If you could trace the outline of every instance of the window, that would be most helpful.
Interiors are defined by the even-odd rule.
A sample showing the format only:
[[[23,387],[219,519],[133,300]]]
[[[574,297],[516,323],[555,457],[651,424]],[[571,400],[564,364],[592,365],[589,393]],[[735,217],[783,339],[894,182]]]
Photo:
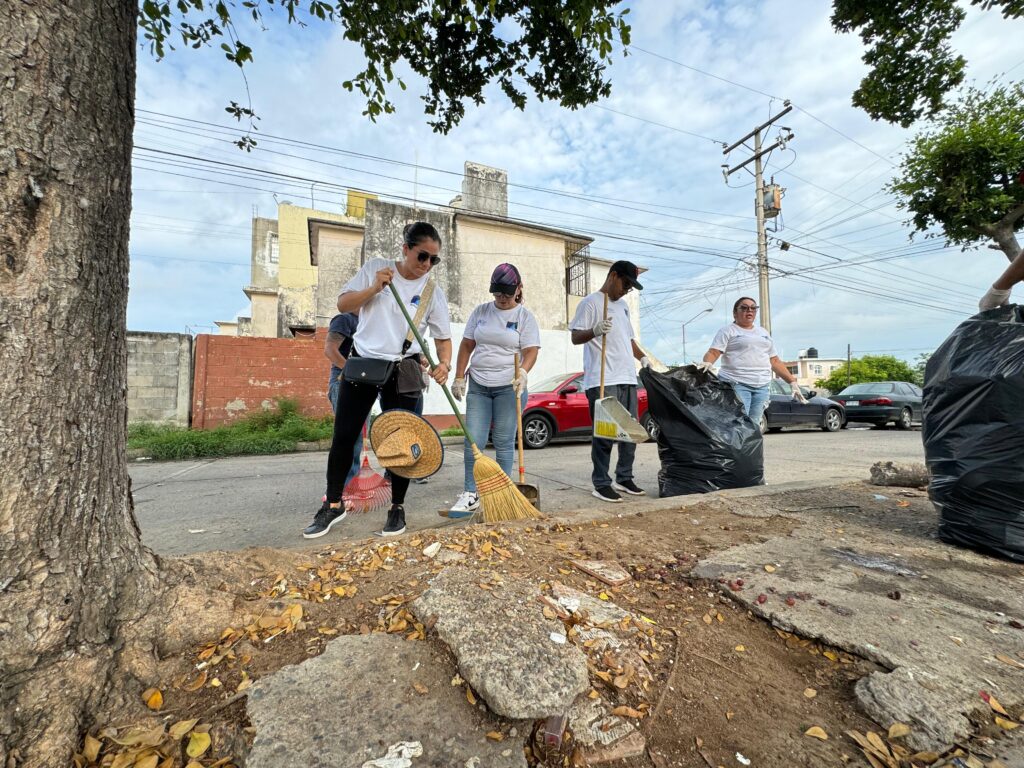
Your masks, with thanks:
[[[788,393],[789,391],[785,385],[778,379],[773,379],[771,383],[771,394],[783,395]]]
[[[786,367],[788,371],[795,376],[799,376],[799,365],[791,365]]]
[[[818,376],[822,375],[822,366],[819,364],[815,364],[811,366],[813,374]]]
[[[272,264],[279,264],[279,240],[277,232],[268,232],[267,237],[267,254],[268,262]]]
[[[566,288],[568,295],[584,297],[588,295],[590,282],[589,259],[589,244],[579,247],[579,243],[566,242],[567,263],[566,276]]]

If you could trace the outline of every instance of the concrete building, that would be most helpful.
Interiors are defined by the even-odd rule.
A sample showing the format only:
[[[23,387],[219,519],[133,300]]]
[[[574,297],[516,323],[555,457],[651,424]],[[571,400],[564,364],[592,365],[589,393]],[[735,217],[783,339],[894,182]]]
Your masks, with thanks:
[[[845,368],[848,361],[844,358],[819,358],[818,350],[812,347],[798,352],[798,360],[784,362],[790,373],[796,376],[799,384],[813,389],[817,380],[828,378],[834,371]]]
[[[401,250],[401,234],[405,224],[424,219],[436,227],[442,238],[441,263],[433,270],[450,303],[454,345],[461,339],[465,321],[475,306],[492,299],[488,291],[490,273],[499,262],[514,262],[523,276],[526,305],[536,316],[542,332],[543,350],[532,380],[582,368],[582,348],[572,346],[567,328],[581,298],[601,286],[611,262],[590,257],[591,236],[509,218],[506,171],[466,162],[461,194],[444,207],[411,206],[379,200],[373,195],[350,189],[343,214],[280,203],[276,220],[257,218],[253,220],[251,281],[243,290],[251,302],[250,316],[218,324],[221,333],[265,337],[305,336],[328,324],[336,311],[336,297],[347,280],[370,258],[398,258]],[[427,404],[427,413],[443,412],[448,408],[438,388],[432,388]],[[634,291],[627,298],[636,334],[640,337],[640,299]]]

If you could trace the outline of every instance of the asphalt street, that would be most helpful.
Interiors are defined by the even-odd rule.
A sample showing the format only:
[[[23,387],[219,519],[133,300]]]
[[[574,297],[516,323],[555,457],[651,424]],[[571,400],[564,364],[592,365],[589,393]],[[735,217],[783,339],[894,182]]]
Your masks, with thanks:
[[[301,453],[271,456],[241,457],[175,462],[134,461],[130,464],[135,510],[146,544],[162,555],[215,550],[235,550],[253,546],[300,547],[313,543],[300,535],[319,506],[325,482],[326,453]],[[832,433],[810,430],[768,434],[765,439],[767,484],[834,478],[838,480],[867,479],[870,464],[881,460],[924,461],[920,431],[853,429]],[[591,497],[589,443],[565,443],[526,453],[527,481],[540,486],[542,510],[553,513],[608,504]],[[424,485],[411,485],[406,501],[409,530],[455,524],[437,513],[452,503],[462,489],[463,467],[462,446],[445,446],[444,467]],[[383,525],[384,510],[351,515],[316,543],[369,537]],[[635,468],[636,482],[653,496],[657,495],[659,462],[654,442],[638,446]],[[628,502],[615,506],[628,509]]]

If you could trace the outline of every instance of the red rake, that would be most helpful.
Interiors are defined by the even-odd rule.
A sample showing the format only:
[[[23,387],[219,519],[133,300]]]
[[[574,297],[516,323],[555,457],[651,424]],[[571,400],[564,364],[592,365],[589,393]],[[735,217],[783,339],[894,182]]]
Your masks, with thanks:
[[[343,492],[343,501],[346,508],[353,512],[359,512],[363,513],[382,508],[391,502],[391,483],[379,473],[373,471],[369,463],[366,447],[367,441],[366,430],[364,426],[363,437],[362,460],[360,469],[356,476],[348,483]]]

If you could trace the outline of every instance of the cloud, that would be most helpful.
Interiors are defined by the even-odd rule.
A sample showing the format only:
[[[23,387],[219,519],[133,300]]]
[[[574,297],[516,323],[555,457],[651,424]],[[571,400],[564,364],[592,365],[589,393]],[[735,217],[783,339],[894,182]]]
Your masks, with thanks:
[[[798,107],[781,122],[797,135],[766,167],[787,190],[769,258],[781,271],[771,279],[773,333],[786,356],[813,345],[825,356],[844,356],[848,342],[856,351],[889,350],[909,359],[941,342],[1003,266],[987,250],[973,256],[909,244],[901,215],[883,190],[893,166],[877,157],[899,149],[911,133],[870,119],[849,100],[865,70],[859,38],[832,32],[827,4],[673,1],[634,4],[630,17],[634,45],[731,81],[725,82],[638,50],[612,64],[613,95],[607,101],[574,112],[531,99],[525,112],[515,110],[495,86],[447,137],[430,132],[421,109],[422,81],[400,67],[410,90],[390,92],[398,112],[372,123],[362,115],[363,101],[339,85],[361,67],[361,51],[335,28],[317,23],[301,30],[272,19],[267,32],[245,31],[256,58],[246,72],[261,135],[276,135],[421,166],[417,172],[405,165],[263,140],[248,154],[206,130],[152,125],[158,117],[140,110],[135,142],[141,146],[321,180],[324,185],[249,178],[250,172],[223,166],[216,172],[198,171],[182,158],[176,168],[140,149],[136,155],[129,324],[138,329],[177,330],[235,316],[248,275],[249,223],[254,210],[274,216],[276,197],[338,210],[344,196],[332,183],[443,204],[459,192],[462,162],[472,160],[508,169],[511,183],[606,198],[610,205],[511,187],[512,214],[596,235],[594,254],[626,256],[649,268],[642,311],[644,341],[665,361],[680,359],[681,324],[711,304],[715,309],[687,325],[687,354],[699,358],[741,292],[756,292],[753,188],[742,171],[724,185],[720,165],[747,157],[743,148],[726,157],[711,139],[733,142],[783,105],[739,85],[790,99]],[[143,53],[139,58],[138,107],[227,125],[226,103],[246,100],[241,74],[215,50],[176,52],[159,64]],[[970,60],[969,74],[982,82],[1017,63],[1016,49],[990,41],[1015,39],[1024,25],[972,7],[954,43]],[[899,260],[824,270],[841,259],[865,260],[898,253],[917,253]],[[794,243],[788,252],[778,251],[776,239]]]

